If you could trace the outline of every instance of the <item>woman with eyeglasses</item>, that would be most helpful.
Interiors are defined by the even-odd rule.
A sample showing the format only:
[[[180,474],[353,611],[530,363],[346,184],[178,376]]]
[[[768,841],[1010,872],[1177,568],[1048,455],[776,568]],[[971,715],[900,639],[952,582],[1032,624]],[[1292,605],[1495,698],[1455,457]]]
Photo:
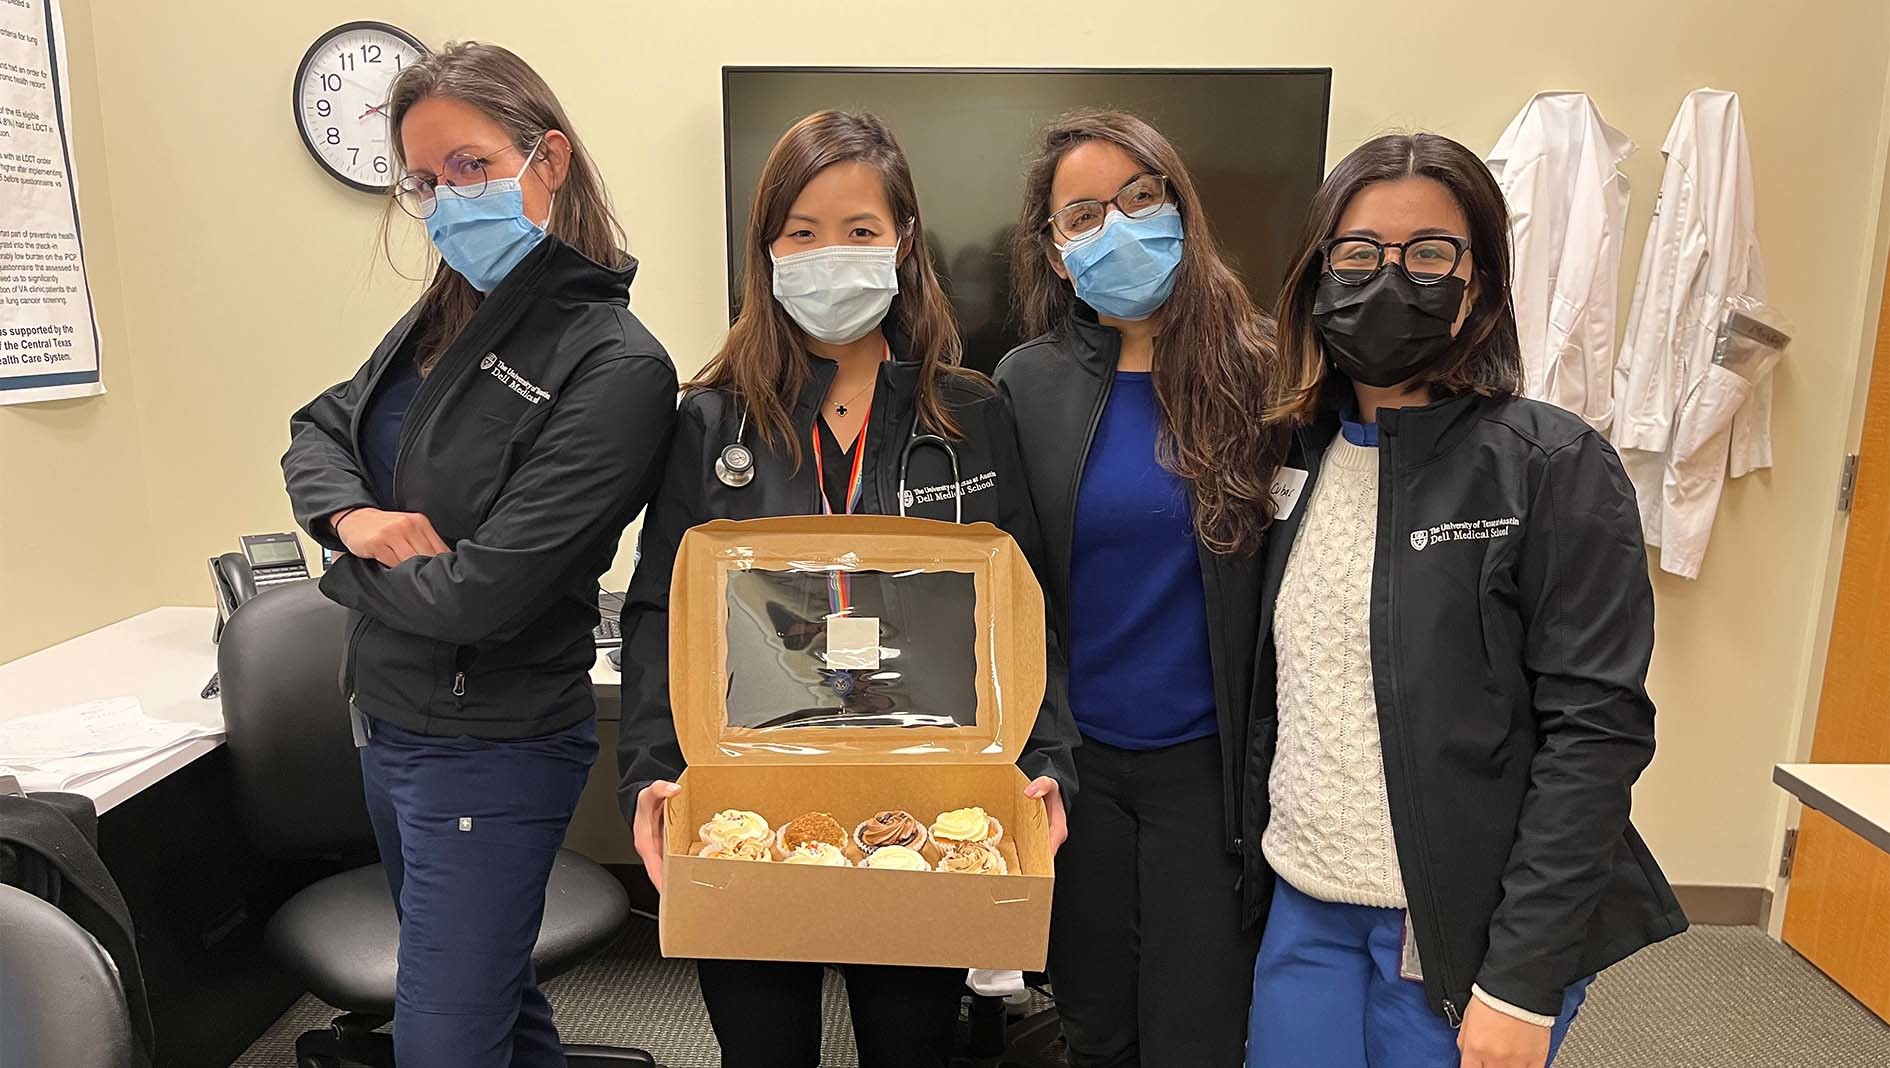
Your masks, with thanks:
[[[342,554],[322,578],[322,592],[351,610],[345,680],[357,726],[368,807],[401,924],[393,1046],[402,1068],[552,1068],[566,1064],[551,1010],[531,967],[549,874],[597,750],[591,687],[597,580],[610,563],[624,529],[653,493],[674,421],[677,379],[666,353],[626,306],[634,270],[596,170],[554,93],[524,61],[503,48],[468,42],[422,58],[393,81],[388,111],[399,208],[423,223],[441,258],[429,286],[352,379],[321,394],[293,417],[283,472],[299,523],[320,543]]]
[[[640,559],[625,602],[619,800],[647,874],[660,893],[664,884],[664,809],[684,766],[670,706],[670,580],[681,537],[690,527],[713,520],[818,514],[896,515],[999,526],[1034,560],[1040,544],[1008,410],[984,376],[960,367],[961,339],[934,263],[908,160],[886,124],[870,114],[824,111],[805,116],[783,134],[762,166],[745,235],[740,311],[720,349],[685,393],[665,479],[642,528]],[[725,1068],[815,1068],[822,1063],[822,961],[698,960],[697,974]],[[967,980],[965,969],[848,964],[842,968],[861,1068],[946,1068]],[[1069,752],[1074,735],[1060,683],[1062,659],[1053,642],[1048,650],[1050,683],[1017,766],[1029,777],[1025,803],[1045,805],[1053,852],[1064,840],[1066,802],[1077,793]],[[836,615],[890,596],[880,583],[856,576],[846,594],[831,586]],[[809,617],[781,603],[783,626],[826,641],[824,612]],[[881,829],[881,843],[910,844],[915,827],[909,817]],[[852,672],[833,671],[826,680],[851,708]],[[796,854],[792,862],[846,861],[832,849]],[[877,698],[896,702],[894,715],[908,712],[895,687]]]
[[[1287,471],[1304,486],[1277,519],[1267,546],[1258,705],[1278,732],[1256,730],[1245,834],[1249,917],[1267,916],[1253,982],[1251,1068],[1544,1068],[1553,1058],[1595,972],[1687,926],[1664,877],[1629,821],[1630,789],[1654,752],[1654,710],[1644,686],[1653,640],[1653,606],[1634,494],[1612,446],[1574,414],[1517,396],[1523,373],[1509,286],[1508,214],[1496,183],[1474,152],[1435,134],[1384,136],[1355,150],[1333,170],[1314,199],[1279,310],[1285,388],[1272,418],[1294,435]]]
[[[1067,643],[1071,708],[1083,740],[1075,759],[1083,788],[1070,814],[1070,837],[1059,858],[1048,965],[1072,1065],[1232,1066],[1241,1063],[1256,932],[1242,923],[1239,904],[1239,830],[1260,587],[1258,553],[1269,518],[1269,477],[1284,455],[1284,438],[1261,419],[1276,360],[1272,325],[1219,254],[1213,230],[1178,151],[1160,132],[1132,114],[1084,109],[1051,122],[1029,169],[1011,268],[1019,319],[1036,338],[1005,357],[995,376],[1013,410],[1048,560],[1040,573],[1052,621]]]

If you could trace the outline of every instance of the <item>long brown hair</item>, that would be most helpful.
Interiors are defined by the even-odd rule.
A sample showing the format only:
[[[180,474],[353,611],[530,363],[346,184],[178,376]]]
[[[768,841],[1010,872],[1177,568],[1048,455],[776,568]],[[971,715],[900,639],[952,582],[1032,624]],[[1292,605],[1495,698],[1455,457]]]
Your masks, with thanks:
[[[1415,176],[1433,179],[1451,191],[1468,220],[1473,303],[1454,341],[1418,380],[1437,396],[1516,394],[1523,385],[1522,359],[1510,289],[1511,272],[1508,213],[1500,187],[1476,153],[1449,138],[1430,133],[1386,134],[1363,144],[1345,157],[1327,176],[1311,203],[1296,255],[1279,296],[1280,349],[1283,374],[1278,402],[1268,418],[1291,426],[1312,422],[1322,409],[1341,403],[1349,389],[1349,379],[1329,366],[1311,313],[1324,263],[1324,242],[1333,235],[1350,200],[1367,185]]]
[[[409,109],[433,96],[451,97],[477,108],[505,129],[512,143],[522,154],[532,152],[550,130],[561,131],[572,147],[564,181],[553,200],[547,231],[600,265],[620,266],[625,262],[623,230],[615,218],[599,173],[554,92],[524,60],[503,47],[475,42],[449,43],[443,50],[423,56],[402,71],[390,88],[388,115],[391,147],[397,175],[407,172],[400,126]],[[426,370],[456,340],[479,306],[482,295],[442,259],[421,299],[418,362]],[[391,197],[383,212],[382,245],[391,260],[391,227],[395,216],[405,217]],[[551,167],[542,154],[531,165]]]
[[[898,289],[884,322],[897,326],[920,365],[917,404],[919,420],[932,431],[954,439],[961,435],[941,396],[941,383],[950,376],[976,377],[976,373],[960,367],[961,343],[951,307],[936,273],[907,158],[888,128],[876,116],[828,110],[806,116],[790,127],[773,148],[762,169],[749,216],[738,313],[721,347],[691,386],[731,391],[739,396],[768,446],[787,449],[798,466],[802,448],[792,424],[791,410],[812,373],[804,334],[774,298],[770,249],[800,191],[822,170],[840,162],[860,162],[878,172],[907,253],[898,267]]]
[[[1049,226],[1052,182],[1063,157],[1083,143],[1102,140],[1123,149],[1145,172],[1164,174],[1183,223],[1182,258],[1173,292],[1160,311],[1152,375],[1162,418],[1156,453],[1163,466],[1192,485],[1195,529],[1203,544],[1219,553],[1252,553],[1271,519],[1269,484],[1286,451],[1286,435],[1262,424],[1276,359],[1273,325],[1223,260],[1187,168],[1171,141],[1145,121],[1121,110],[1083,109],[1060,116],[1045,129],[1037,154],[1028,167],[1022,211],[1011,254],[1014,312],[1027,335],[1065,330],[1075,299],[1072,286],[1053,270],[1054,239]]]

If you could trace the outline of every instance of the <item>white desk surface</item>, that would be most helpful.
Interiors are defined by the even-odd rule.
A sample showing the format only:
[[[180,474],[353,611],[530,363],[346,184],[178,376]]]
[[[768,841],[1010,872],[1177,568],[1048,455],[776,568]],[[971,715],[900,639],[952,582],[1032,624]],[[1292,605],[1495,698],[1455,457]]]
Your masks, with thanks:
[[[216,647],[210,640],[215,609],[199,607],[159,607],[0,666],[0,720],[106,698],[136,696],[147,714],[160,719],[222,727],[221,702],[198,696],[216,668]],[[76,791],[91,797],[101,814],[223,744],[220,736],[194,740],[157,757],[84,784]],[[591,676],[603,719],[616,719],[622,678],[600,649]]]
[[[1773,781],[1808,806],[1818,810],[1882,850],[1890,853],[1890,764],[1782,764],[1775,767]]]
[[[145,713],[159,719],[223,727],[220,702],[199,695],[216,668],[216,648],[210,639],[216,610],[202,607],[161,607],[108,626],[0,666],[0,720],[106,698],[138,697]],[[101,814],[222,744],[220,736],[195,740],[152,759],[85,784],[76,791],[91,797]]]

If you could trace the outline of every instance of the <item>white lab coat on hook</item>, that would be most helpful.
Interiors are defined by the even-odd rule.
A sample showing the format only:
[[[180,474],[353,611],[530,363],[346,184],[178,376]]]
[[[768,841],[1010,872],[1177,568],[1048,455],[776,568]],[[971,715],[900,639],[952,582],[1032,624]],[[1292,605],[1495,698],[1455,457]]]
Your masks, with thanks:
[[[1485,160],[1507,200],[1512,253],[1512,290],[1524,366],[1525,395],[1566,408],[1605,432],[1612,418],[1619,269],[1630,188],[1618,167],[1636,148],[1629,137],[1606,124],[1589,96],[1578,92],[1544,92],[1533,97],[1515,117]]]
[[[1699,573],[1728,467],[1734,478],[1771,465],[1770,417],[1772,389],[1771,377],[1740,385],[1712,363],[1715,342],[1727,310],[1740,298],[1764,299],[1763,265],[1757,238],[1751,166],[1740,101],[1734,92],[1700,88],[1686,96],[1662,146],[1667,160],[1659,198],[1646,240],[1616,372],[1615,419],[1611,434],[1635,487],[1647,542],[1662,549],[1662,569],[1691,579]]]

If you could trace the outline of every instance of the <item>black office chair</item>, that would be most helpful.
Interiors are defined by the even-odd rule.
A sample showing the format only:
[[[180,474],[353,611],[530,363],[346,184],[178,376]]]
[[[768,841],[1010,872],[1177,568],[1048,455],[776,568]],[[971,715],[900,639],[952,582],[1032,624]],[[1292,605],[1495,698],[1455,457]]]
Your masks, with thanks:
[[[363,797],[362,776],[340,680],[347,633],[346,611],[324,598],[313,581],[266,590],[237,609],[225,627],[218,653],[223,708],[236,797],[249,839],[264,857],[301,860],[373,854],[374,840]],[[394,1068],[391,1036],[377,1030],[393,1018],[399,925],[381,864],[372,864],[321,880],[287,901],[270,920],[265,936],[272,955],[322,1001],[345,1011],[328,1029],[306,1032],[295,1043],[299,1068],[338,1068],[343,1059],[377,1068]],[[533,964],[541,981],[563,973],[609,944],[629,919],[629,900],[621,884],[598,864],[570,850],[560,850],[552,875]],[[655,1064],[644,1051],[575,1045],[565,1047],[571,1068],[618,1068]]]
[[[0,1064],[8,1068],[129,1068],[133,1063],[133,1038],[128,1007],[114,964],[96,940],[59,908],[16,887],[0,884]]]
[[[1035,995],[1031,1004],[1013,1005],[1003,997],[971,993],[963,1058],[978,1068],[1063,1068],[1067,1063],[1060,1047],[1061,1031],[1060,1020],[1044,973],[1025,973],[1026,988]]]

